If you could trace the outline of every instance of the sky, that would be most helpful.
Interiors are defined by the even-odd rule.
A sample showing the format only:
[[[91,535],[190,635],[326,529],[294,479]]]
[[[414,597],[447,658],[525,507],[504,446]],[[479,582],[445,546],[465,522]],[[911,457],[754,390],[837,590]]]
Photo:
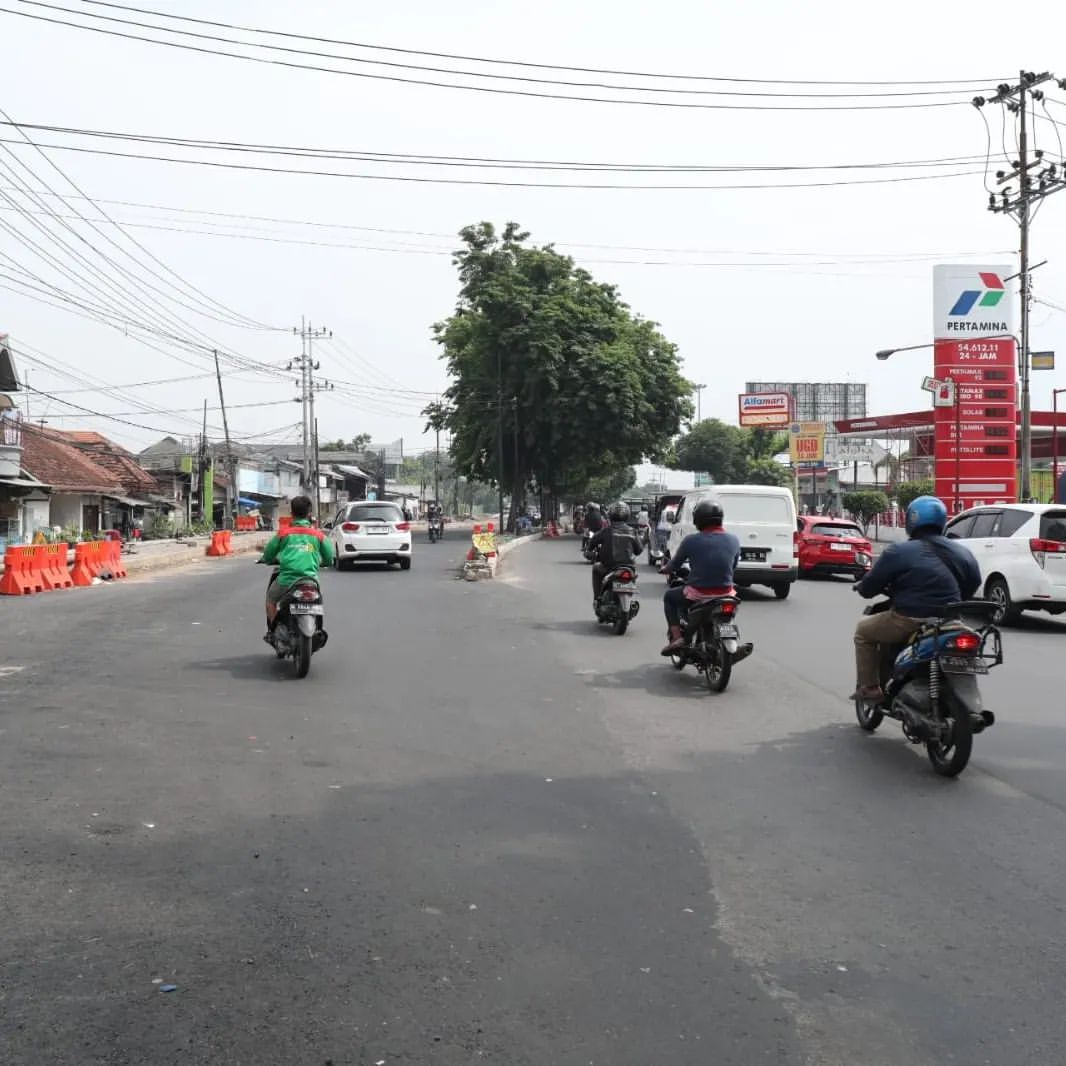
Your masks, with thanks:
[[[665,80],[479,63],[240,33],[73,0],[4,0],[0,20],[5,46],[0,106],[36,143],[259,166],[333,170],[367,177],[280,174],[30,147],[10,125],[0,138],[0,292],[0,330],[11,333],[24,377],[49,397],[29,393],[30,416],[57,428],[95,428],[135,450],[162,436],[197,434],[204,402],[218,408],[211,347],[220,349],[231,433],[244,440],[296,441],[300,410],[286,362],[299,353],[301,320],[333,333],[313,348],[321,377],[336,384],[317,398],[321,440],[367,433],[413,452],[429,446],[420,409],[448,384],[430,328],[454,309],[457,284],[450,253],[464,224],[514,221],[620,289],[624,299],[678,345],[687,378],[704,384],[702,414],[732,420],[746,380],[866,381],[872,413],[912,410],[929,403],[919,386],[932,361],[928,351],[875,362],[875,350],[930,341],[934,262],[1014,263],[1019,233],[1011,219],[987,211],[985,157],[1013,150],[1014,129],[991,104],[981,113],[964,102],[1027,69],[1065,74],[1066,7],[1053,1],[1031,5],[1026,19],[1006,19],[1001,3],[933,4],[902,0],[885,9],[829,0],[814,6],[779,0],[756,4],[687,0],[655,6],[630,0],[544,0],[536,5],[461,0],[384,5],[337,0],[140,1],[145,10],[398,49],[532,63],[760,81]],[[626,105],[452,89],[241,61],[36,21],[30,15],[248,54],[265,52],[104,21],[107,16],[348,57],[536,78],[691,90],[659,94],[486,79],[274,52],[274,58],[373,74],[534,92],[794,110]],[[1034,295],[1065,310],[1033,305],[1032,348],[1066,350],[1066,199],[1049,197],[1033,225]],[[383,153],[477,159],[745,168],[963,159],[971,163],[884,169],[629,173],[383,163]],[[141,143],[30,129],[28,125],[377,154],[379,159],[318,160]],[[130,323],[116,328],[41,302],[49,284],[90,305],[123,292]],[[955,81],[950,95],[843,97],[838,82]],[[74,212],[98,218],[88,200],[29,199],[19,183],[71,195],[70,179],[121,225],[87,226]],[[1066,106],[1051,105],[1059,127],[1037,111],[1036,144],[1058,155]],[[1034,408],[1047,408],[1060,372],[1034,374]],[[849,92],[932,92],[938,85],[849,86]],[[949,101],[958,106],[887,108],[884,104]],[[864,183],[796,188],[764,187],[818,181]],[[220,412],[208,410],[209,434],[221,436]],[[46,261],[26,245],[30,238],[52,253]],[[177,292],[171,270],[192,287]],[[661,187],[573,188],[576,184]]]

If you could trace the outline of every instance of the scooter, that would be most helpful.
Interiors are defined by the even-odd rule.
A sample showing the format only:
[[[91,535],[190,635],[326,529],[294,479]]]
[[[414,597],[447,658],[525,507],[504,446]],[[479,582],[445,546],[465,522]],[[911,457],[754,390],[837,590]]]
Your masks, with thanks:
[[[324,609],[322,593],[318,581],[313,578],[302,578],[287,589],[278,604],[274,620],[266,639],[274,649],[278,659],[293,658],[295,677],[306,678],[310,668],[312,654],[322,649],[328,641],[328,635],[324,628]],[[268,587],[278,578],[279,569],[272,572]]]
[[[601,594],[595,605],[596,616],[599,623],[612,625],[615,635],[624,635],[630,622],[638,614],[640,606],[638,599],[637,577],[634,567],[622,564],[605,575]]]

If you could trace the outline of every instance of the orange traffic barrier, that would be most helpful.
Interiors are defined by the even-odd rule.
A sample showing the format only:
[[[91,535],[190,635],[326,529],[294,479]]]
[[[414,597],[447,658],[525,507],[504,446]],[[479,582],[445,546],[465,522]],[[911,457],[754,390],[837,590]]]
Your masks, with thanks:
[[[292,519],[291,515],[288,515],[279,517],[278,524],[278,532],[283,534],[288,531],[292,523]]]
[[[94,571],[94,575],[103,579],[109,579],[114,575],[111,562],[109,541],[91,541],[90,546],[90,558]]]
[[[206,550],[206,555],[212,557],[219,557],[227,554],[225,543],[225,531],[216,531],[212,533],[211,543]]]
[[[223,532],[223,545],[225,550],[225,554],[229,555],[233,555],[232,540],[233,532],[228,530]]]
[[[128,577],[128,574],[122,562],[121,557],[122,543],[117,540],[105,542],[112,577],[116,579]]]
[[[238,531],[255,531],[257,526],[257,520],[251,516],[239,516],[236,520],[236,527]]]
[[[83,587],[90,586],[96,575],[96,571],[90,559],[91,543],[83,542],[75,545],[75,558],[71,573],[72,584],[77,587]]]
[[[42,591],[43,585],[41,575],[35,564],[35,546],[9,547],[5,551],[3,576],[0,580],[0,595],[27,595]]]
[[[62,589],[73,587],[73,583],[67,566],[67,543],[38,545],[34,547],[35,561],[36,566],[41,576],[42,583],[45,590]]]

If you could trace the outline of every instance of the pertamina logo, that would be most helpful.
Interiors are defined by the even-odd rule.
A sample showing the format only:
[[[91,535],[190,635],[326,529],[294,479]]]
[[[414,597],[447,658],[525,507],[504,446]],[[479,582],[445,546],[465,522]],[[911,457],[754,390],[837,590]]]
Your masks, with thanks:
[[[990,328],[1001,328],[1005,333],[1008,328],[1007,323],[989,323],[986,312],[997,307],[1005,296],[1005,286],[998,274],[990,272],[979,272],[978,276],[983,287],[979,289],[965,289],[959,296],[949,312],[949,321],[946,326],[953,332],[986,331]],[[986,314],[980,316],[980,321],[963,321],[976,310],[985,310]]]

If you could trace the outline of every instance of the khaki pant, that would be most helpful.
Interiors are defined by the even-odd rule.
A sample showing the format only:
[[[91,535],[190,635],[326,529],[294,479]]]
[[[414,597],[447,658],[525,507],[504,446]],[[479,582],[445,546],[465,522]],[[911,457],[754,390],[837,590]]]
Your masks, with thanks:
[[[877,614],[863,617],[857,624],[854,639],[858,685],[863,688],[872,688],[880,686],[880,676],[881,646],[903,646],[920,626],[919,620],[891,611],[886,611]]]

